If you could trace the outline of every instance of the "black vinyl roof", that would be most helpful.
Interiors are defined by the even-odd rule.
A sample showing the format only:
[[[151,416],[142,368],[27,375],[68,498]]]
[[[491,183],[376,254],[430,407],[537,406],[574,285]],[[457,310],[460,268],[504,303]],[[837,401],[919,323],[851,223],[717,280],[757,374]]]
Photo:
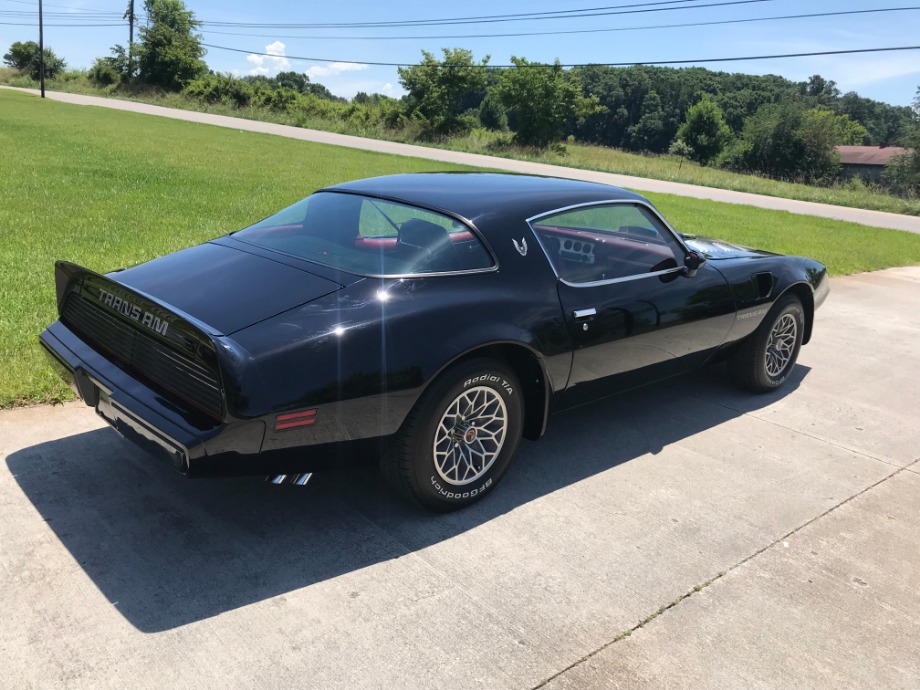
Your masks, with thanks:
[[[344,191],[404,201],[415,205],[448,211],[470,220],[487,235],[499,227],[509,225],[517,226],[528,218],[572,205],[609,200],[646,200],[642,196],[621,188],[588,182],[556,178],[509,174],[452,172],[403,174],[364,179],[333,186],[321,191]]]

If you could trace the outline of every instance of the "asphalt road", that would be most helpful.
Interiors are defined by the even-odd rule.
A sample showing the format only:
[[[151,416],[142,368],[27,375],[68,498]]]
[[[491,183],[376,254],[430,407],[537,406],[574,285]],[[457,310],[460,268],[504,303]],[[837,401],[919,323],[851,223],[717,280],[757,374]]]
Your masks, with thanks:
[[[583,180],[624,187],[643,192],[655,192],[752,206],[853,222],[861,224],[920,233],[920,217],[801,201],[672,182],[501,158],[364,138],[238,118],[174,109],[122,100],[56,92],[46,92],[48,98],[74,104],[104,107],[287,137],[314,142],[426,159],[515,172]],[[37,94],[35,89],[14,89]]]
[[[732,389],[721,367],[554,417],[544,440],[523,443],[516,463],[499,489],[476,507],[444,517],[415,510],[385,491],[372,467],[317,476],[306,488],[274,487],[256,479],[187,481],[121,439],[81,404],[0,411],[0,687],[18,690],[161,688],[490,688],[636,688],[917,689],[920,685],[920,464],[920,353],[920,269],[915,266],[833,280],[831,297],[818,314],[814,336],[784,392],[755,397]]]

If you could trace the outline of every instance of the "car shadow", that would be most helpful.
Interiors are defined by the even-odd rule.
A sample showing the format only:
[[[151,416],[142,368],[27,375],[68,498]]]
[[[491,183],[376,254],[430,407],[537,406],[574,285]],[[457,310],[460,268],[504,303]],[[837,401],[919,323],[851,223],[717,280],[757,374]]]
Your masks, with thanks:
[[[105,428],[29,447],[7,457],[8,466],[25,495],[97,587],[131,624],[143,632],[162,632],[422,549],[462,533],[529,502],[638,457],[772,403],[794,391],[810,371],[799,364],[782,390],[759,397],[734,391],[722,367],[711,367],[678,379],[554,415],[545,437],[538,442],[523,442],[514,465],[495,493],[468,509],[446,515],[433,515],[410,505],[385,488],[373,464],[318,474],[306,488],[270,485],[257,478],[186,480]]]

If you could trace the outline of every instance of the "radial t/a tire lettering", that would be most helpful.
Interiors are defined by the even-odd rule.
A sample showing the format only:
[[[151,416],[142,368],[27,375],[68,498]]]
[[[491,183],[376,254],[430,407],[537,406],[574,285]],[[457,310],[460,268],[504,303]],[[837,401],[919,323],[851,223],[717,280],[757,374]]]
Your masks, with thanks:
[[[518,379],[511,369],[498,360],[478,358],[462,362],[446,371],[430,385],[410,413],[382,461],[383,475],[394,488],[435,512],[448,512],[475,503],[494,488],[507,469],[520,441],[524,407]]]
[[[755,332],[750,335],[729,361],[729,370],[735,383],[744,389],[754,392],[768,392],[776,389],[784,383],[794,367],[801,347],[805,324],[805,316],[802,304],[795,295],[787,294],[779,299]]]

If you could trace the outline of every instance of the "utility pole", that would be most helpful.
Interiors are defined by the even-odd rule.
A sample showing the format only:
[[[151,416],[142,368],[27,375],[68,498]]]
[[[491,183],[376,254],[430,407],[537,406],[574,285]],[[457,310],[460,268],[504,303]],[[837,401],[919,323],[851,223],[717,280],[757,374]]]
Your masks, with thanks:
[[[134,32],[135,14],[134,10],[135,6],[135,0],[130,0],[129,6],[125,17],[129,20],[129,34],[128,57],[128,74],[129,78],[133,77],[134,66],[133,59],[133,40]]]
[[[43,25],[42,4],[42,0],[39,0],[39,45],[40,67],[40,82],[41,98],[45,98],[45,60],[43,42]]]

